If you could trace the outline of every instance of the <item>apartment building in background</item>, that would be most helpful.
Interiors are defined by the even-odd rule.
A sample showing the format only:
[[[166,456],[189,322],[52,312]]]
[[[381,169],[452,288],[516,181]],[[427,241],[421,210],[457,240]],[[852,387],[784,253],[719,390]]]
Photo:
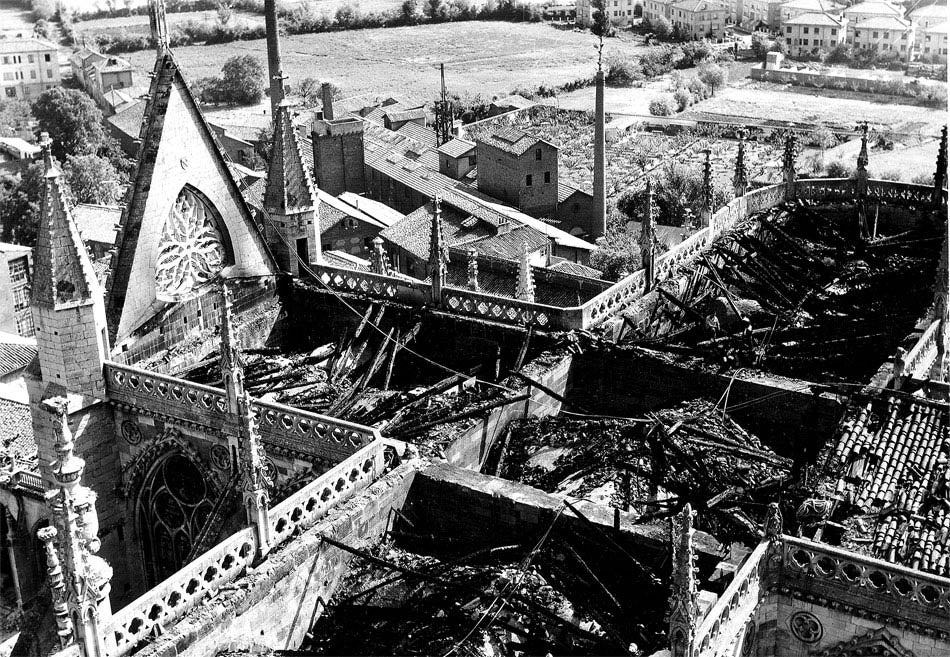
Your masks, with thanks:
[[[30,288],[32,276],[32,249],[21,245],[0,243],[0,331],[30,337],[34,335],[33,319],[30,304]]]
[[[674,27],[679,29],[680,33],[686,38],[696,40],[706,38],[714,40],[723,38],[728,20],[732,14],[732,10],[727,6],[714,0],[682,0],[673,4],[671,8],[671,21]]]
[[[616,25],[625,25],[630,23],[638,13],[635,9],[642,6],[640,0],[605,0],[605,10],[610,21]],[[594,9],[590,0],[576,0],[576,22],[581,25],[588,26],[592,23],[592,16]]]
[[[4,99],[30,99],[40,95],[43,91],[61,84],[57,46],[51,42],[36,38],[0,39],[0,96]]]
[[[910,61],[913,52],[915,35],[914,25],[909,21],[893,16],[891,17],[874,17],[865,19],[855,24],[853,30],[853,49],[873,50],[885,53],[898,52],[902,61]]]
[[[796,17],[785,22],[783,26],[784,34],[789,54],[794,57],[803,57],[829,51],[845,42],[847,30],[847,22],[845,18],[826,13],[808,13]]]

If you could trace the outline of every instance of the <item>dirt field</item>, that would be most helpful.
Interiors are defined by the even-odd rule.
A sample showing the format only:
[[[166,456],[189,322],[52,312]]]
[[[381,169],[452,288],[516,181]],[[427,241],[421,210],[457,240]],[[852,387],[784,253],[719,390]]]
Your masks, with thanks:
[[[925,136],[937,135],[946,118],[946,111],[914,105],[897,103],[889,99],[876,100],[872,95],[828,90],[817,91],[805,88],[758,82],[747,79],[735,82],[712,98],[698,104],[691,109],[709,115],[730,115],[760,119],[770,119],[842,126],[853,126],[864,119],[877,127],[901,133]]]
[[[479,94],[487,98],[509,94],[519,86],[534,88],[541,84],[557,84],[593,75],[595,67],[594,37],[588,32],[560,30],[546,24],[515,24],[500,22],[465,22],[448,24],[341,32],[283,37],[282,48],[285,70],[291,84],[305,77],[332,79],[340,85],[347,96],[368,92],[395,93],[426,99],[435,98],[439,85],[438,64],[445,61],[447,82],[451,92]],[[258,40],[210,46],[193,46],[174,50],[179,62],[189,79],[218,74],[225,59],[234,55],[251,53],[266,62],[266,41]],[[127,55],[133,64],[143,70],[151,68],[154,57],[153,51],[141,51]],[[630,55],[643,48],[635,41],[611,40],[611,47]]]

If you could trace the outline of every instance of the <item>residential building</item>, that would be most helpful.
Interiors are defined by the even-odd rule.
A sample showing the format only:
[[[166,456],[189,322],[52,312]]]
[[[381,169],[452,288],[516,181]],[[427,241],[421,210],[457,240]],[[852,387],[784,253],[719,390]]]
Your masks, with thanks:
[[[30,307],[30,290],[32,275],[32,249],[21,245],[5,243],[0,243],[0,330],[26,337],[34,336],[33,318]]]
[[[790,20],[802,15],[812,13],[823,14],[840,15],[845,7],[830,0],[793,0],[783,3],[780,7],[780,20],[783,27]]]
[[[476,153],[476,143],[459,138],[455,138],[447,142],[438,148],[439,158],[439,172],[455,179],[461,179],[476,167],[477,158]]]
[[[950,27],[950,23],[942,22],[922,29],[918,39],[919,54],[940,63],[946,63],[948,55],[948,27]]]
[[[607,15],[611,22],[616,25],[628,25],[638,13],[637,8],[642,6],[639,0],[604,0],[606,4],[605,9]],[[589,26],[592,21],[592,14],[594,10],[592,6],[591,0],[576,0],[576,22],[582,25]]]
[[[111,136],[118,141],[123,151],[131,157],[136,157],[138,149],[138,140],[147,105],[145,100],[139,100],[127,107],[105,120],[105,125]]]
[[[858,3],[847,8],[841,13],[848,19],[848,31],[846,42],[849,45],[853,45],[854,33],[854,26],[858,23],[869,18],[885,18],[892,17],[903,18],[903,12],[901,8],[885,1],[870,1]]]
[[[46,90],[59,85],[61,81],[58,58],[58,49],[55,44],[36,38],[16,38],[12,39],[0,39],[0,95],[4,98],[34,98]]]
[[[643,6],[643,17],[652,23],[656,21],[661,17],[671,21],[671,16],[672,6],[675,0],[646,0]]]
[[[28,166],[38,157],[41,149],[37,146],[26,141],[18,137],[0,137],[0,171],[5,172],[16,172],[20,171]]]
[[[779,30],[781,25],[781,17],[780,10],[783,0],[742,0],[741,10],[739,12],[739,23],[749,29],[763,29],[774,32]]]
[[[552,143],[512,127],[506,127],[476,137],[478,165],[478,187],[483,192],[515,207],[532,216],[549,216],[557,208],[558,148]]]
[[[822,52],[828,52],[844,42],[847,34],[847,22],[845,18],[825,13],[808,13],[793,18],[785,22],[783,28],[789,55],[793,57],[805,57],[818,54]]]
[[[918,29],[924,29],[944,23],[948,21],[948,8],[946,4],[934,4],[917,8],[910,12],[909,16],[911,21],[916,25]]]
[[[899,53],[900,59],[908,62],[913,51],[915,32],[914,25],[905,19],[893,17],[875,17],[862,20],[853,27],[853,49],[873,50],[885,53]]]
[[[24,405],[29,403],[29,395],[25,371],[37,356],[36,340],[32,337],[24,337],[16,334],[0,331],[0,428],[6,428],[1,425],[9,423],[11,418],[8,414],[9,402],[13,401]],[[5,438],[9,437],[0,430],[0,434]]]
[[[109,115],[116,113],[120,107],[127,106],[134,102],[134,98],[128,93],[116,95],[109,92],[133,88],[133,68],[129,62],[113,55],[106,55],[84,46],[72,54],[69,59],[70,65],[74,75],[88,94],[94,99],[103,111]]]
[[[558,22],[568,22],[576,20],[576,12],[577,10],[576,3],[559,3],[545,6],[542,14],[545,19]]]
[[[722,39],[725,34],[725,28],[732,12],[729,7],[713,0],[682,0],[672,5],[671,10],[671,19],[674,29],[678,29],[685,38],[696,40],[706,38],[715,40]]]

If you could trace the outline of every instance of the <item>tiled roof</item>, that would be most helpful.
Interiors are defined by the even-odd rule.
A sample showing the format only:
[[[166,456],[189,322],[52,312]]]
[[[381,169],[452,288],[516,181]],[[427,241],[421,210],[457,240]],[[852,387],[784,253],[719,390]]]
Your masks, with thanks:
[[[33,434],[30,405],[0,398],[0,452],[11,457],[20,464],[36,464],[37,454],[37,448]]]
[[[887,2],[862,2],[851,6],[844,10],[844,14],[849,17],[863,15],[892,15],[902,17],[902,10]]]
[[[117,231],[117,225],[121,217],[122,207],[91,204],[78,204],[73,209],[73,218],[84,242],[93,241],[111,245],[115,243]]]
[[[438,148],[438,151],[450,157],[455,158],[468,154],[476,148],[476,144],[469,141],[457,138],[454,138]]]
[[[437,136],[434,130],[428,127],[420,125],[414,122],[408,122],[399,128],[396,132],[404,135],[430,148],[436,148],[437,140]]]
[[[583,191],[571,185],[561,181],[558,181],[558,204],[563,203],[573,195],[576,193],[582,194],[592,199],[592,193]]]
[[[322,252],[324,264],[334,267],[370,272],[371,270],[371,263],[364,259],[342,251],[334,250]]]
[[[843,5],[838,4],[830,0],[791,0],[780,5],[784,9],[806,10],[820,13],[828,11],[834,11],[842,9]]]
[[[514,94],[492,101],[491,105],[501,108],[511,108],[522,109],[538,104],[518,94]]]
[[[134,103],[118,113],[106,119],[111,124],[125,134],[133,138],[139,138],[147,103],[143,98]]]
[[[484,143],[499,149],[505,152],[518,156],[522,155],[541,140],[537,137],[532,136],[514,127],[506,126],[497,129],[492,132],[486,132],[481,134],[476,138],[478,143]]]
[[[314,188],[309,169],[305,164],[303,154],[287,106],[282,103],[277,115],[264,199],[264,205],[267,211],[273,213],[286,214],[305,211],[313,208],[316,204]]]
[[[672,7],[683,11],[694,12],[729,10],[726,6],[719,2],[712,0],[682,0],[673,4]]]
[[[946,18],[948,15],[948,10],[947,5],[934,4],[915,9],[909,14],[914,18],[938,18],[942,17]]]
[[[946,35],[950,30],[950,22],[943,22],[923,29],[923,32],[929,34],[942,34]]]
[[[526,225],[518,225],[508,231],[478,239],[463,241],[453,246],[465,248],[474,248],[479,254],[513,261],[521,257],[523,246],[527,245],[530,254],[542,248],[550,242],[546,236]]]
[[[380,237],[402,248],[420,260],[427,260],[428,256],[433,211],[433,204],[429,203],[407,215],[404,219],[381,232]],[[462,243],[488,237],[493,232],[480,222],[463,225],[468,216],[455,209],[442,204],[443,229],[446,242],[450,247]]]
[[[266,187],[266,178],[258,178],[252,182],[240,181],[239,188],[244,199],[248,206],[256,211],[263,211],[263,200]]]
[[[34,338],[23,338],[17,335],[0,332],[0,378],[26,367],[37,355],[36,342]]]
[[[423,107],[394,109],[393,107],[386,107],[383,112],[383,116],[391,122],[411,121],[425,118],[425,110]]]
[[[15,54],[33,52],[56,51],[59,47],[48,41],[42,39],[34,38],[25,39],[21,38],[15,38],[11,39],[0,39],[0,53],[10,53]]]
[[[841,27],[846,21],[826,13],[821,13],[813,12],[807,13],[785,21],[785,25],[825,26],[832,27]]]
[[[846,416],[826,463],[833,480],[831,485],[844,500],[838,504],[857,507],[858,514],[845,523],[848,528],[841,541],[848,547],[885,560],[944,576],[950,576],[950,543],[946,538],[950,530],[950,508],[943,502],[950,494],[946,474],[950,457],[950,411],[947,406],[895,397],[879,398],[851,409]]]
[[[370,216],[384,224],[388,227],[400,221],[405,215],[383,203],[352,192],[344,192],[337,197],[340,201]]]
[[[873,29],[886,30],[905,31],[913,29],[911,23],[902,19],[892,16],[887,17],[881,16],[875,16],[858,21],[854,26],[855,29]]]
[[[601,271],[581,264],[565,260],[562,260],[548,267],[548,269],[573,275],[599,279],[602,275]]]

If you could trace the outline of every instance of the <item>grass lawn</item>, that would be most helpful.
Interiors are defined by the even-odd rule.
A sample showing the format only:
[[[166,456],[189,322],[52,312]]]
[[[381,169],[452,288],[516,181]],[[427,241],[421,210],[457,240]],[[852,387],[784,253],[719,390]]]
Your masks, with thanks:
[[[282,37],[283,67],[291,85],[306,77],[334,80],[347,96],[364,93],[399,94],[423,100],[436,98],[439,87],[439,62],[445,62],[449,91],[464,94],[479,94],[487,98],[509,94],[518,87],[535,88],[542,84],[555,85],[593,75],[595,68],[595,38],[589,32],[558,29],[545,23],[518,24],[493,22],[470,22],[337,32]],[[218,74],[225,60],[233,55],[252,54],[266,62],[266,45],[264,39],[216,45],[175,48],[175,55],[189,79]],[[643,50],[639,41],[626,37],[609,41],[612,49],[630,55]],[[154,59],[152,50],[125,54],[141,70],[151,70]]]
[[[78,34],[115,33],[135,33],[148,34],[150,29],[148,15],[134,15],[75,22],[75,28]],[[171,30],[177,25],[191,21],[217,21],[217,15],[216,11],[194,11],[190,12],[167,13],[167,22]],[[236,11],[231,21],[249,23],[264,24],[264,15]]]

